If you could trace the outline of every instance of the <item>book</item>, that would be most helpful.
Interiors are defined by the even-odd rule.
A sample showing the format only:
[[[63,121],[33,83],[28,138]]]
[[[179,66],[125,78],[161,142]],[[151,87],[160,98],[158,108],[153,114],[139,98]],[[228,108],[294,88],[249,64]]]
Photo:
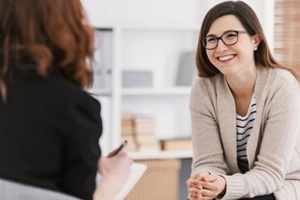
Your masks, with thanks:
[[[158,141],[155,143],[147,144],[141,143],[137,145],[139,145],[138,147],[138,151],[141,152],[156,152],[161,150],[159,142]]]
[[[194,59],[195,55],[194,52],[192,52],[186,51],[188,52],[183,52],[179,59],[179,63],[177,72],[176,83],[177,86],[191,86],[193,81],[194,78],[195,80],[196,74],[196,67],[194,62],[195,58]]]
[[[135,131],[134,126],[134,117],[132,113],[130,112],[124,112],[122,113],[121,128],[121,135],[124,136],[133,136]]]
[[[132,120],[128,119],[122,119],[121,123],[122,121],[121,125],[122,124],[123,127],[129,127],[127,126],[132,127],[134,126],[134,122],[132,118]]]
[[[94,54],[94,64],[93,62],[94,70],[94,79],[93,88],[109,89],[111,88],[112,66],[112,50],[113,34],[112,29],[97,29],[95,33],[95,46],[96,48]]]
[[[134,129],[136,134],[153,134],[154,136],[155,132],[155,127],[154,123],[144,123],[142,124],[135,124]]]
[[[148,133],[154,134],[155,132],[155,123],[154,118],[146,117],[148,118],[144,117],[145,118],[138,117],[140,118],[135,118],[134,123],[135,132],[138,134],[150,134]]]
[[[121,129],[121,135],[124,136],[131,136],[135,135],[135,131],[134,127],[126,126],[128,127],[122,126]]]
[[[164,150],[192,150],[192,143],[191,138],[180,138],[178,139],[162,140],[160,141],[161,145],[161,149]]]
[[[139,163],[133,163],[131,166],[131,170],[128,178],[122,189],[118,193],[114,200],[124,200],[125,198],[134,187],[145,172],[147,168],[147,165]]]
[[[158,140],[155,136],[154,134],[138,134],[134,137],[136,137],[136,141],[141,144],[150,144],[157,143],[158,141]]]

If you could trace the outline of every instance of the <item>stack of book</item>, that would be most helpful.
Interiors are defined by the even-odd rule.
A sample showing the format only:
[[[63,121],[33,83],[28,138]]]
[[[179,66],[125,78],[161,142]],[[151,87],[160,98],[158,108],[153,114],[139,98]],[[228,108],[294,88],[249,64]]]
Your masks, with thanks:
[[[137,151],[138,147],[138,146],[135,135],[134,122],[134,114],[129,112],[123,112],[122,115],[122,121],[121,138],[123,140],[127,140],[126,152],[127,151],[131,152],[133,151]]]
[[[158,139],[156,138],[155,133],[155,121],[153,117],[149,116],[140,115],[136,115],[134,121],[134,125],[135,135],[138,146],[138,151],[159,151],[160,149],[160,144]]]

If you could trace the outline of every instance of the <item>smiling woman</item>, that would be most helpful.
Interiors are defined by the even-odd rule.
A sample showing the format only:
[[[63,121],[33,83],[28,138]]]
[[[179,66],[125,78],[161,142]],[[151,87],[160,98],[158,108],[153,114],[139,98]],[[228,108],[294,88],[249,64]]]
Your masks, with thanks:
[[[204,19],[200,32],[196,57],[197,68],[199,76],[192,89],[190,100],[190,108],[192,123],[193,159],[191,178],[187,182],[190,200],[212,199],[217,197],[223,199],[254,199],[269,200],[300,199],[300,126],[298,122],[300,118],[300,100],[299,75],[292,70],[279,64],[272,56],[262,28],[254,11],[245,3],[241,1],[226,1],[215,6],[209,10]]]

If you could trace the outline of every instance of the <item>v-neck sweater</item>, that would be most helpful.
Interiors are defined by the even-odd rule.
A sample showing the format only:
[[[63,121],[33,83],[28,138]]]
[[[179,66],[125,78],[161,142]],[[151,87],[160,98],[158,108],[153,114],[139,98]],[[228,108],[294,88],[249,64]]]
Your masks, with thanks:
[[[273,193],[277,200],[294,199],[300,199],[300,94],[299,83],[290,72],[282,69],[277,69],[258,66],[257,69],[257,76],[254,93],[256,100],[257,111],[254,126],[247,145],[247,156],[250,170],[243,175],[238,168],[237,156],[236,125],[236,110],[233,96],[223,74],[219,74],[211,78],[198,78],[193,85],[190,98],[190,106],[192,126],[193,158],[192,171],[192,175],[203,171],[207,171],[221,175],[226,179],[226,192],[222,199],[238,199],[244,197],[251,197],[269,194]]]

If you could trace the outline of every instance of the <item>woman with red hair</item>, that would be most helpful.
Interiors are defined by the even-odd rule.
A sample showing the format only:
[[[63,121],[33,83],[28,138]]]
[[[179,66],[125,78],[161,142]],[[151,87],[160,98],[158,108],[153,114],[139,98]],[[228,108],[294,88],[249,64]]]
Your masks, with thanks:
[[[96,199],[112,199],[122,185],[126,181],[132,160],[123,152],[112,158],[99,158],[101,154],[98,141],[102,131],[102,125],[99,102],[90,96],[84,89],[91,85],[93,74],[90,65],[93,55],[93,30],[86,20],[80,0],[0,0],[0,161],[0,178],[60,192],[84,199]],[[94,193],[96,186],[95,180],[98,162],[102,177],[101,182]]]

